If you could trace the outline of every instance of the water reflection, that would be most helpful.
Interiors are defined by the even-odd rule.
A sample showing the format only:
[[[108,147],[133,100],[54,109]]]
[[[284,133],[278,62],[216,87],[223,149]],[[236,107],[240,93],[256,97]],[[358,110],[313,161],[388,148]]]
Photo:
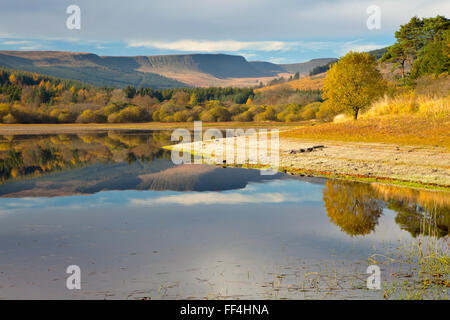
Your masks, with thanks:
[[[10,136],[1,138],[0,167],[2,180],[0,190],[0,298],[68,298],[143,297],[161,298],[161,291],[169,298],[205,298],[211,291],[221,297],[246,298],[279,298],[278,294],[291,298],[318,297],[316,284],[306,291],[298,286],[305,275],[320,274],[324,289],[336,276],[336,269],[344,276],[338,287],[328,290],[331,298],[376,297],[378,293],[365,289],[365,278],[350,278],[351,273],[365,274],[367,259],[373,248],[400,241],[414,241],[419,234],[436,235],[442,239],[448,238],[450,205],[447,193],[371,184],[300,177],[287,175],[263,176],[256,170],[200,165],[173,166],[168,152],[160,147],[170,143],[170,132],[128,132],[124,131],[68,135]],[[86,278],[83,292],[70,292],[65,289],[66,267],[71,264],[80,265]],[[274,284],[283,282],[280,287],[274,289]]]
[[[377,199],[373,197],[373,193],[370,185],[358,183],[350,183],[342,181],[327,181],[323,192],[323,199],[330,221],[339,226],[341,230],[352,236],[357,235],[366,235],[373,231],[378,223],[378,219],[382,215],[383,209],[381,204]]]
[[[124,161],[130,164],[139,160],[144,162],[159,159],[170,159],[170,153],[160,147],[171,143],[169,131],[159,131],[139,133],[126,131],[120,132],[109,131],[96,133],[78,134],[0,136],[0,176],[2,183],[30,177],[36,177],[54,172],[80,168],[97,163],[115,163]]]
[[[342,231],[352,236],[359,235],[366,235],[374,231],[380,217],[383,213],[383,208],[388,208],[396,213],[395,221],[402,229],[407,231],[414,237],[421,234],[441,237],[448,236],[450,223],[450,206],[448,192],[429,191],[377,184],[369,184],[328,180],[323,191],[323,199],[326,210],[331,222],[340,227]]]
[[[256,171],[241,169],[223,169],[218,167],[203,165],[190,165],[174,166],[170,159],[170,153],[160,147],[173,143],[170,139],[171,131],[123,131],[88,132],[80,134],[18,135],[0,136],[0,197],[41,197],[86,194],[110,190],[165,190],[188,191],[210,191],[229,190],[243,188],[250,182],[290,178],[286,175],[262,176]],[[363,236],[374,232],[384,208],[394,211],[396,215],[395,221],[402,229],[407,231],[414,237],[420,234],[434,235],[441,237],[449,235],[450,215],[449,197],[447,193],[382,185],[328,180],[323,189],[323,202],[330,221],[350,236]]]

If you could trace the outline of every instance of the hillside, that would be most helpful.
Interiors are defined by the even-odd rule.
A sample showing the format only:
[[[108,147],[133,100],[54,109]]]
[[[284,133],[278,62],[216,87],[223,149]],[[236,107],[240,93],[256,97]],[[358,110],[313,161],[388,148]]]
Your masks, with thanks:
[[[128,85],[139,87],[168,88],[190,86],[235,86],[240,87],[257,85],[261,81],[265,82],[280,76],[285,76],[298,71],[302,74],[307,73],[316,66],[323,65],[334,59],[316,59],[303,63],[287,65],[279,65],[262,61],[247,61],[243,56],[220,54],[194,54],[122,57],[100,56],[90,53],[82,53],[47,51],[0,51],[0,66],[13,69],[39,73],[62,78],[77,80],[99,86],[107,86],[124,87]]]
[[[0,51],[0,66],[7,67],[13,69],[39,73],[61,78],[77,80],[99,86],[107,86],[124,87],[128,85],[141,86],[145,87],[149,86],[157,88],[165,88],[182,87],[186,85],[178,81],[153,73],[147,73],[136,71],[139,66],[139,61],[138,57],[100,57],[94,54],[84,53],[53,52],[49,51]]]
[[[298,72],[302,75],[308,75],[310,71],[312,71],[315,67],[322,66],[323,66],[331,62],[337,61],[337,59],[335,58],[320,58],[318,59],[313,59],[309,61],[301,63],[287,64],[281,64],[280,66],[287,72],[294,73]]]
[[[249,63],[244,57],[240,56],[220,54],[190,54],[188,55],[174,55],[152,56],[146,57],[148,60],[148,65],[143,64],[142,67],[150,67],[151,70],[182,71],[194,71],[209,74],[218,78],[241,78],[260,77],[275,76],[280,72],[285,71],[276,65],[268,63]],[[269,68],[265,65],[273,66],[276,68]]]
[[[298,89],[299,90],[313,90],[322,89],[325,79],[326,73],[322,73],[313,76],[309,76],[295,80],[289,81],[284,83],[272,85],[266,87],[260,88],[255,90],[255,92],[262,92],[275,89],[282,88],[289,88],[294,90]]]

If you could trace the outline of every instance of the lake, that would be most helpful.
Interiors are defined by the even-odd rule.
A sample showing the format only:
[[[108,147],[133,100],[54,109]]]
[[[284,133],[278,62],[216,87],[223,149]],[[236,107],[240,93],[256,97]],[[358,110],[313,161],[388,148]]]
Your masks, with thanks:
[[[407,254],[426,239],[432,239],[435,246],[446,249],[450,222],[450,209],[448,193],[391,186],[277,174],[273,176],[261,175],[258,170],[191,164],[177,166],[172,163],[169,151],[160,147],[170,144],[170,131],[106,131],[78,134],[0,136],[0,159],[2,183],[0,187],[0,299],[187,299],[191,298],[202,299],[382,299],[387,285],[413,277],[418,262]],[[369,290],[366,285],[368,265],[376,263],[381,269],[382,290]],[[81,290],[66,289],[67,269],[71,265],[78,265],[81,271]],[[447,289],[438,286],[433,295],[446,294]]]

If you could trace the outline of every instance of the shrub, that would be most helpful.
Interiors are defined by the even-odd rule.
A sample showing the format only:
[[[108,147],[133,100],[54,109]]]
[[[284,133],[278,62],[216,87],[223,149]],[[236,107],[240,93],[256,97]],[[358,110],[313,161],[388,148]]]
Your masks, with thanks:
[[[336,109],[327,101],[323,102],[325,103],[320,104],[317,112],[316,113],[316,117],[317,119],[321,119],[327,121],[332,121],[334,118],[339,112],[340,111]]]
[[[270,121],[277,120],[276,115],[274,108],[269,106],[270,107],[267,107],[265,111],[254,116],[254,120],[257,121]]]
[[[319,108],[321,104],[320,102],[316,102],[308,104],[304,107],[300,115],[302,119],[307,120],[308,120],[316,118],[316,114],[319,110]]]
[[[203,111],[200,115],[200,120],[204,121],[205,122],[215,122],[216,120],[215,116],[210,112],[208,111]]]
[[[184,122],[188,121],[188,119],[192,117],[191,114],[191,112],[187,110],[183,110],[185,111],[177,111],[173,116],[173,118],[175,122]]]
[[[246,111],[242,113],[232,117],[232,120],[236,121],[247,122],[253,121],[253,117],[254,117],[253,113],[249,110]]]
[[[103,116],[98,113],[88,109],[88,110],[83,111],[78,117],[76,121],[76,122],[81,123],[102,123],[106,120],[104,116]]]
[[[287,122],[294,122],[300,120],[299,116],[295,114],[291,113],[286,116],[284,121]]]
[[[8,114],[9,114],[10,110],[10,108],[9,104],[3,103],[1,103],[0,106],[0,118],[2,118]]]
[[[118,112],[116,112],[112,114],[108,117],[108,122],[124,123],[131,122],[140,122],[148,120],[148,115],[143,109],[143,108],[135,106],[130,106],[125,108]]]
[[[11,113],[8,113],[7,115],[3,117],[3,123],[10,124],[17,123],[16,119],[14,117]]]
[[[228,121],[231,119],[231,115],[229,111],[224,107],[219,106],[215,106],[208,111],[215,119],[215,121],[219,121],[220,122],[224,121]]]

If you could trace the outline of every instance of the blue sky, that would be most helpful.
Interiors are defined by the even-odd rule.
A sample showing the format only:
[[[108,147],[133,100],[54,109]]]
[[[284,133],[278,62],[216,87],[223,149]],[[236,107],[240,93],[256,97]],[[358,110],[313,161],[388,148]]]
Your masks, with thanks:
[[[249,60],[263,60],[278,63],[289,63],[324,57],[338,57],[350,50],[370,50],[393,44],[395,30],[415,15],[422,17],[441,15],[450,16],[450,0],[384,0],[380,1],[352,0],[317,0],[313,1],[295,0],[152,0],[131,0],[125,1],[89,0],[16,0],[1,2],[0,7],[0,50],[57,50],[81,52],[91,52],[101,55],[123,56],[192,53],[223,53],[243,55]],[[67,7],[74,4],[81,8],[81,30],[70,30],[66,27]],[[368,30],[366,23],[369,16],[366,11],[371,4],[380,7],[381,28],[377,30]]]

